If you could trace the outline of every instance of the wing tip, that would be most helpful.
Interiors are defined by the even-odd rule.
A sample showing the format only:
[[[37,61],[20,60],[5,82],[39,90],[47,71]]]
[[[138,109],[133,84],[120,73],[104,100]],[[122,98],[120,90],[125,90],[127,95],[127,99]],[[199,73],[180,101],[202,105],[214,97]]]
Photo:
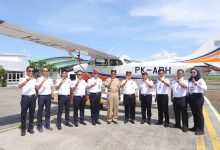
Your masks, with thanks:
[[[0,20],[0,24],[4,23],[6,21]]]

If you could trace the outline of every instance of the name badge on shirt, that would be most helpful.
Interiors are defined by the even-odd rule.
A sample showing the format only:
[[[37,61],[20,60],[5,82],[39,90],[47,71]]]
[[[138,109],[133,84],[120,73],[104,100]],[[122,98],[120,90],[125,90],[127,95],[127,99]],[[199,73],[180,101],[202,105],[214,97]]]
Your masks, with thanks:
[[[194,89],[194,87],[190,87],[190,93],[193,93]]]

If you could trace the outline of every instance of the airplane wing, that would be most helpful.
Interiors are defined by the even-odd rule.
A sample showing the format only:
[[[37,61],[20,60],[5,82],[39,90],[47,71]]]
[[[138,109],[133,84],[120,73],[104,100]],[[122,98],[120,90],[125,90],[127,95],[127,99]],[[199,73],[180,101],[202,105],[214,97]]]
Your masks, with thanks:
[[[78,53],[89,56],[96,58],[119,59],[119,57],[103,52],[84,46],[70,42],[63,40],[44,34],[20,27],[17,26],[9,23],[2,20],[0,20],[0,34],[24,40],[29,41],[43,45],[59,49],[64,50],[68,52],[74,52]]]
[[[206,65],[210,67],[214,70],[216,71],[220,71],[220,62],[211,62],[207,63],[203,63]]]

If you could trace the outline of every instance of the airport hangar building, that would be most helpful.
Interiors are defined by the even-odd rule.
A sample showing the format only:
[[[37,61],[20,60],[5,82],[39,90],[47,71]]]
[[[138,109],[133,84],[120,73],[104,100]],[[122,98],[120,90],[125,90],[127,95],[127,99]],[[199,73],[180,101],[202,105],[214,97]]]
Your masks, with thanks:
[[[0,66],[1,66],[6,70],[5,79],[6,79],[7,87],[14,87],[18,85],[19,79],[25,75],[26,68],[29,64],[28,60],[26,59],[27,55],[25,54],[6,53],[0,53]],[[56,57],[44,59],[42,60],[49,64],[54,64],[55,68],[57,68],[58,71],[57,74],[55,74],[54,78],[56,78],[61,68],[65,68],[70,71],[72,71],[72,67],[77,64],[72,58],[73,57],[64,56],[62,57]],[[89,62],[86,60],[82,60],[81,58],[81,63],[85,63]]]

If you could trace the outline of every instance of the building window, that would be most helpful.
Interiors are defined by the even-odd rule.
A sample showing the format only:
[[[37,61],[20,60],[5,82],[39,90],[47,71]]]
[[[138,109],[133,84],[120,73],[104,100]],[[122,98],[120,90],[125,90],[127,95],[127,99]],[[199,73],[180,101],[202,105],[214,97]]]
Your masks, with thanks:
[[[10,71],[12,72],[8,72],[7,75],[7,82],[19,82],[19,79],[23,77],[23,72]]]

